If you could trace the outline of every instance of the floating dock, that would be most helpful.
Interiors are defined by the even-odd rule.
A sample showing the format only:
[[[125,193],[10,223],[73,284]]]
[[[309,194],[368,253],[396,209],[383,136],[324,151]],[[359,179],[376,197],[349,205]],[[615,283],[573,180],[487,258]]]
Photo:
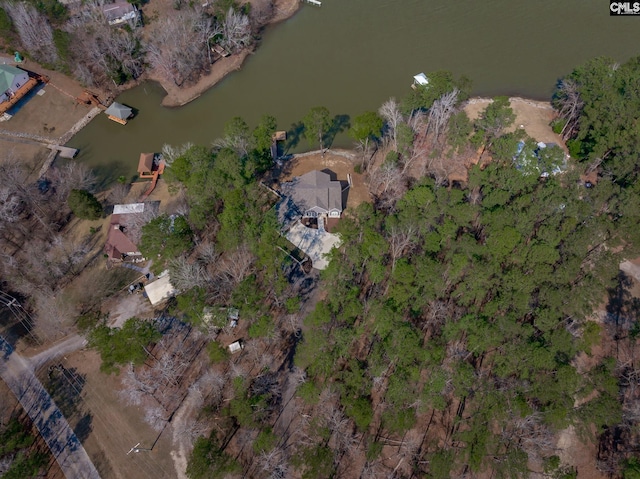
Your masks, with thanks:
[[[306,2],[312,5],[320,7],[322,5],[321,1],[315,0],[303,0]]]

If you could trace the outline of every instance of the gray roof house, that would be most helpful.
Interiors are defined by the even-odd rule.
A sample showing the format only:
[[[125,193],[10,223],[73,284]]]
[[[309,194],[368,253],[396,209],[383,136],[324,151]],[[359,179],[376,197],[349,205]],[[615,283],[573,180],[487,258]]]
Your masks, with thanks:
[[[336,218],[340,217],[343,209],[342,204],[342,187],[339,181],[331,180],[330,174],[320,171],[314,170],[292,180],[293,181],[282,184],[282,192],[284,196],[289,198],[300,214],[304,217],[312,217],[325,216]]]
[[[108,23],[113,26],[127,23],[135,27],[140,21],[140,11],[133,5],[125,1],[115,1],[114,3],[106,4],[102,7],[103,12]]]

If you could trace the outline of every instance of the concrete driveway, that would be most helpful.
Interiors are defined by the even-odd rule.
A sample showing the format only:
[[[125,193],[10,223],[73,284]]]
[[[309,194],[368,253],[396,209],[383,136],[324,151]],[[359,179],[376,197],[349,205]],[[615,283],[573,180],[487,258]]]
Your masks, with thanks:
[[[323,270],[327,268],[329,263],[326,256],[334,247],[338,248],[341,243],[339,236],[323,231],[306,227],[297,221],[289,230],[286,234],[286,238],[295,246],[305,253],[312,261],[313,267],[319,270]]]

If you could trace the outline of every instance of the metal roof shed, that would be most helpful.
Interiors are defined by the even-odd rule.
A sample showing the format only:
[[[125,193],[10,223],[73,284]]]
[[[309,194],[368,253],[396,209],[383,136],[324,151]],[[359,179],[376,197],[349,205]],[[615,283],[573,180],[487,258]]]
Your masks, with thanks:
[[[152,305],[156,305],[164,300],[174,296],[177,291],[170,282],[170,278],[168,273],[162,275],[155,281],[146,285],[144,289]]]
[[[228,347],[229,351],[233,354],[240,351],[244,349],[244,346],[241,340],[237,340],[229,345]]]
[[[143,213],[145,205],[144,203],[133,203],[129,204],[122,204],[114,205],[113,214],[124,214]]]
[[[419,73],[413,77],[414,79],[414,84],[421,85],[428,85],[429,81],[427,77],[424,73]]]

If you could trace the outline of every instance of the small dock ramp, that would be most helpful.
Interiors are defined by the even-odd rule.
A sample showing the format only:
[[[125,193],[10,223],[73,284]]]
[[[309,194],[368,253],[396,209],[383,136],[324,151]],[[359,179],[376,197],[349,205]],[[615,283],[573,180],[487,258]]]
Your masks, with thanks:
[[[58,153],[60,157],[69,159],[73,159],[77,155],[78,151],[77,149],[67,147],[53,144],[54,145],[47,145],[47,148]]]

